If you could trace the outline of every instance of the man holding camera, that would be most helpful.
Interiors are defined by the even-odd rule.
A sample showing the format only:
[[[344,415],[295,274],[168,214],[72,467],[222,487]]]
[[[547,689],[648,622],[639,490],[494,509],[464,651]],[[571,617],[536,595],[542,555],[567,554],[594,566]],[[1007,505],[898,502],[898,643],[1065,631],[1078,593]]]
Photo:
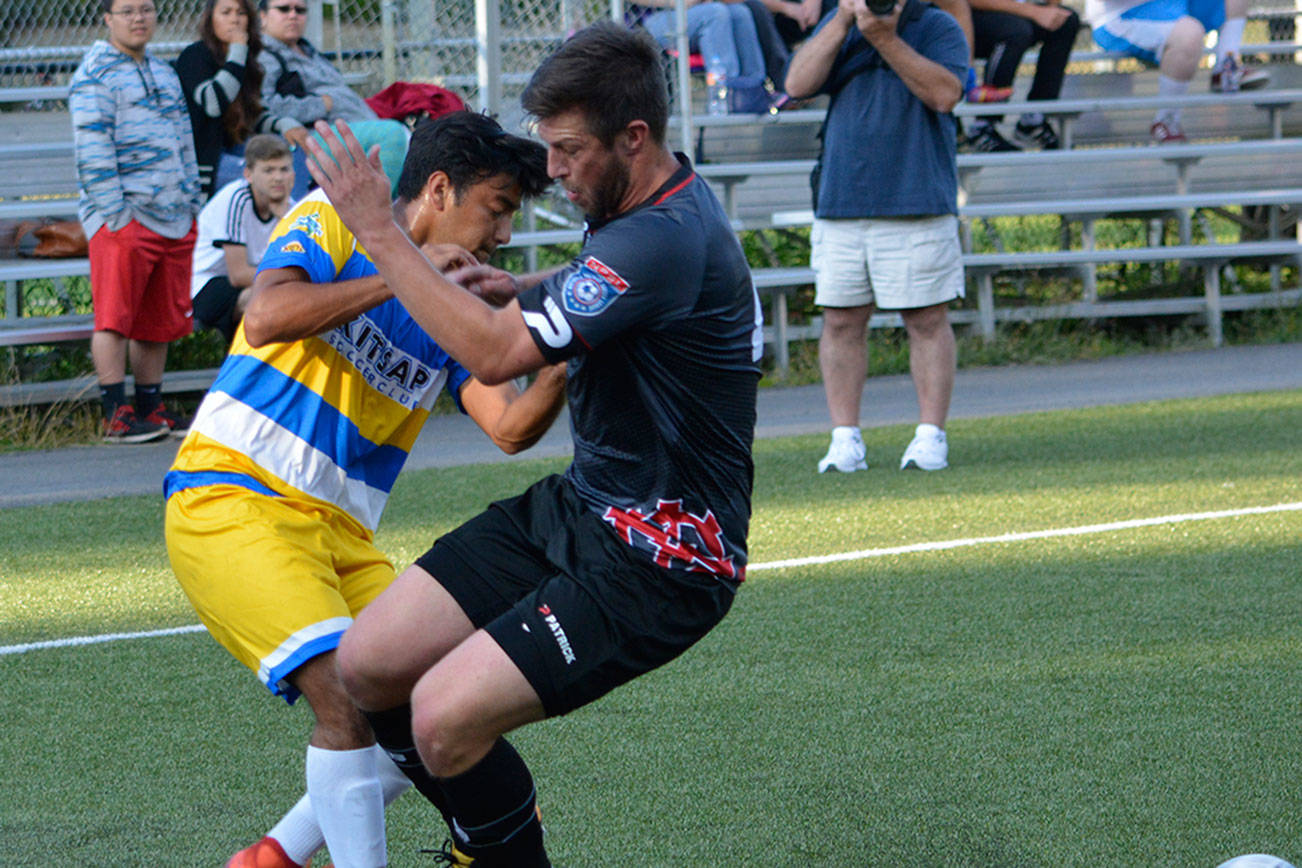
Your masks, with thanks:
[[[901,461],[901,469],[939,470],[947,466],[947,443],[944,430],[954,378],[956,350],[946,304],[965,294],[957,220],[956,125],[951,110],[961,97],[969,48],[954,18],[919,0],[840,0],[838,8],[823,19],[814,35],[792,56],[785,89],[795,99],[826,92],[831,95],[817,180],[811,261],[816,274],[816,302],[825,308],[819,354],[833,430],[830,449],[819,465],[819,472],[866,470],[865,451],[858,424],[867,364],[866,331],[872,311],[879,307],[900,312],[909,338],[911,371],[918,397],[921,422]]]

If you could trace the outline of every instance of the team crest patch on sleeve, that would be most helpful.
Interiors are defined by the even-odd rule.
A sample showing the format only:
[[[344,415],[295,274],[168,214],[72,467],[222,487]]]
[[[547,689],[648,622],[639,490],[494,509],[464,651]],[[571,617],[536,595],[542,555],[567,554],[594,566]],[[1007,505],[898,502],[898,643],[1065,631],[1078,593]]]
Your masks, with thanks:
[[[577,270],[566,279],[563,288],[563,302],[566,310],[578,315],[593,316],[604,310],[629,288],[629,284],[611,268],[595,257],[589,256],[579,266]]]
[[[280,248],[281,252],[290,253],[306,253],[305,248],[297,241],[289,241]]]
[[[319,215],[312,213],[306,213],[299,216],[291,226],[289,231],[302,230],[309,238],[316,239],[320,239],[323,235],[323,228]]]

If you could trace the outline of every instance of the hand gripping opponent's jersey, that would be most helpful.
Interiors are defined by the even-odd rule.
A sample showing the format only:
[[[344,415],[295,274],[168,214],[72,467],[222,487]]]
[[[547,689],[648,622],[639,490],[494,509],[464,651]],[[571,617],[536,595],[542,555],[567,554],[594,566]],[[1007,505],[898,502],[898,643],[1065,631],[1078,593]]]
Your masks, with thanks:
[[[575,457],[566,475],[587,504],[627,542],[665,567],[709,572],[730,583],[743,579],[753,474],[752,449],[762,336],[759,302],[742,250],[717,199],[680,155],[681,169],[647,202],[601,225],[590,225],[581,253],[569,266],[519,297],[523,316],[540,351],[550,363],[569,358],[568,393]]]
[[[392,486],[442,387],[455,398],[470,375],[420,328],[397,300],[388,300],[329,332],[296,341],[251,347],[240,325],[228,356],[198,412],[165,483],[165,493],[200,485],[232,483],[271,495],[306,495],[341,508],[369,531],[375,530]],[[311,283],[339,282],[378,273],[323,193],[317,190],[289,212],[276,229],[259,270],[295,266],[305,270]]]

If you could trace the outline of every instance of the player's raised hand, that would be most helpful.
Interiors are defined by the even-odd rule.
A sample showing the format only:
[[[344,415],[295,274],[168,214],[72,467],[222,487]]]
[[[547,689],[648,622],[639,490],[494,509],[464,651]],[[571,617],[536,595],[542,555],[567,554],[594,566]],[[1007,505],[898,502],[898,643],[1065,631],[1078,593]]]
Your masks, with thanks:
[[[379,146],[374,146],[367,154],[344,120],[336,122],[338,134],[325,121],[317,121],[314,128],[319,137],[308,136],[304,146],[313,159],[307,160],[309,172],[328,197],[342,220],[359,239],[371,231],[382,231],[394,225],[389,181],[380,167]]]
[[[500,307],[515,298],[519,291],[519,285],[514,276],[503,270],[482,263],[451,270],[444,275],[447,279],[460,285],[492,305]]]

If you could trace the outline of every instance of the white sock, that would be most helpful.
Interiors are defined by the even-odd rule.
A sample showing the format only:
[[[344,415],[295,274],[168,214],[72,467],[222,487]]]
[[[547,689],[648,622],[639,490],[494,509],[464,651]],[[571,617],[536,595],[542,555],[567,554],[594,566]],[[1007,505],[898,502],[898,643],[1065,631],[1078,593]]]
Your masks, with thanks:
[[[1045,118],[1042,112],[1028,112],[1022,114],[1019,120],[1019,127],[1028,128],[1038,126],[1044,122]]]
[[[1246,23],[1246,18],[1236,18],[1226,20],[1219,29],[1216,46],[1216,61],[1218,66],[1227,55],[1238,52],[1242,44],[1244,30]]]
[[[832,441],[837,442],[848,440],[862,440],[860,427],[856,426],[837,426],[832,429]]]
[[[1176,80],[1160,74],[1158,92],[1159,96],[1179,96],[1188,93],[1190,82]],[[1158,111],[1155,120],[1170,125],[1178,125],[1182,111],[1177,108],[1166,108]]]
[[[384,805],[388,805],[412,785],[411,780],[398,768],[378,744],[373,746],[377,774],[382,788]]]
[[[309,796],[305,794],[293,808],[268,832],[268,836],[276,840],[290,859],[303,866],[326,843]],[[409,788],[411,782],[377,744],[373,749],[376,755],[376,767],[383,794],[383,801],[386,806]]]
[[[931,423],[919,423],[915,429],[915,436],[927,435],[933,437],[938,437],[942,439],[946,436],[943,429]]]
[[[301,865],[305,865],[314,853],[322,847],[325,842],[309,797],[305,794],[268,833],[268,836],[276,840],[290,859]]]
[[[310,746],[307,750],[306,772],[308,793],[335,868],[382,868],[387,865],[383,792],[377,772],[376,755],[373,746],[355,750],[333,751]]]

